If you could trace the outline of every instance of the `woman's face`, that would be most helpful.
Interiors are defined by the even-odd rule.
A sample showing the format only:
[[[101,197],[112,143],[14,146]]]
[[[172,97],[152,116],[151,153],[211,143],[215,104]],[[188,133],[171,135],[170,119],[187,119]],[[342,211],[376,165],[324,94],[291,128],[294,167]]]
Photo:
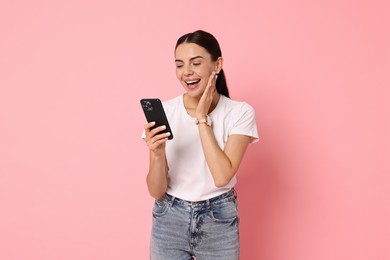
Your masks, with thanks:
[[[219,68],[217,64],[219,60],[215,61],[212,61],[211,56],[206,49],[194,43],[184,43],[177,46],[175,53],[176,72],[176,76],[183,86],[189,96],[194,97],[200,98],[204,91],[207,85],[210,76],[213,71],[217,72]]]

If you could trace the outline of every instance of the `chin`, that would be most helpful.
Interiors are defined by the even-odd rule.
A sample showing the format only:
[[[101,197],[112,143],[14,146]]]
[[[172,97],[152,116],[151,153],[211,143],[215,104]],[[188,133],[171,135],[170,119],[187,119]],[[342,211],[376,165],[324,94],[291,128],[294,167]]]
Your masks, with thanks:
[[[199,86],[193,89],[188,88],[188,86],[184,86],[184,88],[187,94],[192,97],[201,96],[203,94],[204,90],[201,86],[200,88]]]
[[[200,98],[204,92],[205,91],[199,88],[200,89],[188,89],[187,87],[186,92],[187,94],[192,97],[198,97]]]
[[[187,90],[186,92],[187,96],[192,97],[190,98],[195,98],[199,97],[200,99],[201,95],[201,94],[196,93],[193,91],[189,91]]]

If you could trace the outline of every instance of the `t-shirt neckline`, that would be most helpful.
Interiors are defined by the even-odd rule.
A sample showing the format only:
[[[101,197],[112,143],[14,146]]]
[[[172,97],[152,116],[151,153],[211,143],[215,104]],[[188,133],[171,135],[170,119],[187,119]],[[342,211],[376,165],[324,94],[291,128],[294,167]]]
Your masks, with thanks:
[[[184,104],[184,95],[183,93],[180,97],[180,101],[181,105],[180,105],[182,112],[186,117],[186,118],[191,120],[195,120],[196,118],[188,114]],[[225,98],[224,95],[220,94],[220,97],[216,106],[213,111],[209,114],[210,118],[213,114],[215,114],[218,109],[219,111],[220,104],[222,103],[222,99]]]

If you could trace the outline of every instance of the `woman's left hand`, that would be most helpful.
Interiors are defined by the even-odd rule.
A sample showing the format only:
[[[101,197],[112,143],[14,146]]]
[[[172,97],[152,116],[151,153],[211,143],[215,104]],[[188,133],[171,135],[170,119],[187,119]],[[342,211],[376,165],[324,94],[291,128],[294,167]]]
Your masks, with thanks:
[[[218,76],[216,72],[212,72],[210,76],[206,87],[204,93],[203,93],[201,98],[196,109],[196,116],[198,119],[205,118],[208,114],[211,105],[213,100],[214,95],[216,91],[216,81]]]

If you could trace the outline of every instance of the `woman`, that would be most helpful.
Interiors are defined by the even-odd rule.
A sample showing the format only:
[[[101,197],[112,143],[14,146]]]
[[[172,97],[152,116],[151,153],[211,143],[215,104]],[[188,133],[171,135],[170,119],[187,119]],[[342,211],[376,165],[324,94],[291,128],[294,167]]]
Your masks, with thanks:
[[[153,223],[150,250],[151,259],[156,260],[160,259],[165,260],[194,259],[200,260],[215,259],[221,260],[239,259],[239,237],[238,224],[239,220],[234,187],[236,183],[235,175],[249,143],[258,141],[258,137],[254,109],[246,103],[230,99],[222,66],[223,60],[219,44],[212,34],[200,30],[182,36],[178,39],[175,50],[176,76],[185,89],[184,94],[163,103],[174,137],[168,141],[169,133],[161,133],[165,126],[152,129],[154,123],[145,124],[145,139],[150,151],[149,171],[147,177],[147,183],[150,194],[156,199],[153,211]]]

